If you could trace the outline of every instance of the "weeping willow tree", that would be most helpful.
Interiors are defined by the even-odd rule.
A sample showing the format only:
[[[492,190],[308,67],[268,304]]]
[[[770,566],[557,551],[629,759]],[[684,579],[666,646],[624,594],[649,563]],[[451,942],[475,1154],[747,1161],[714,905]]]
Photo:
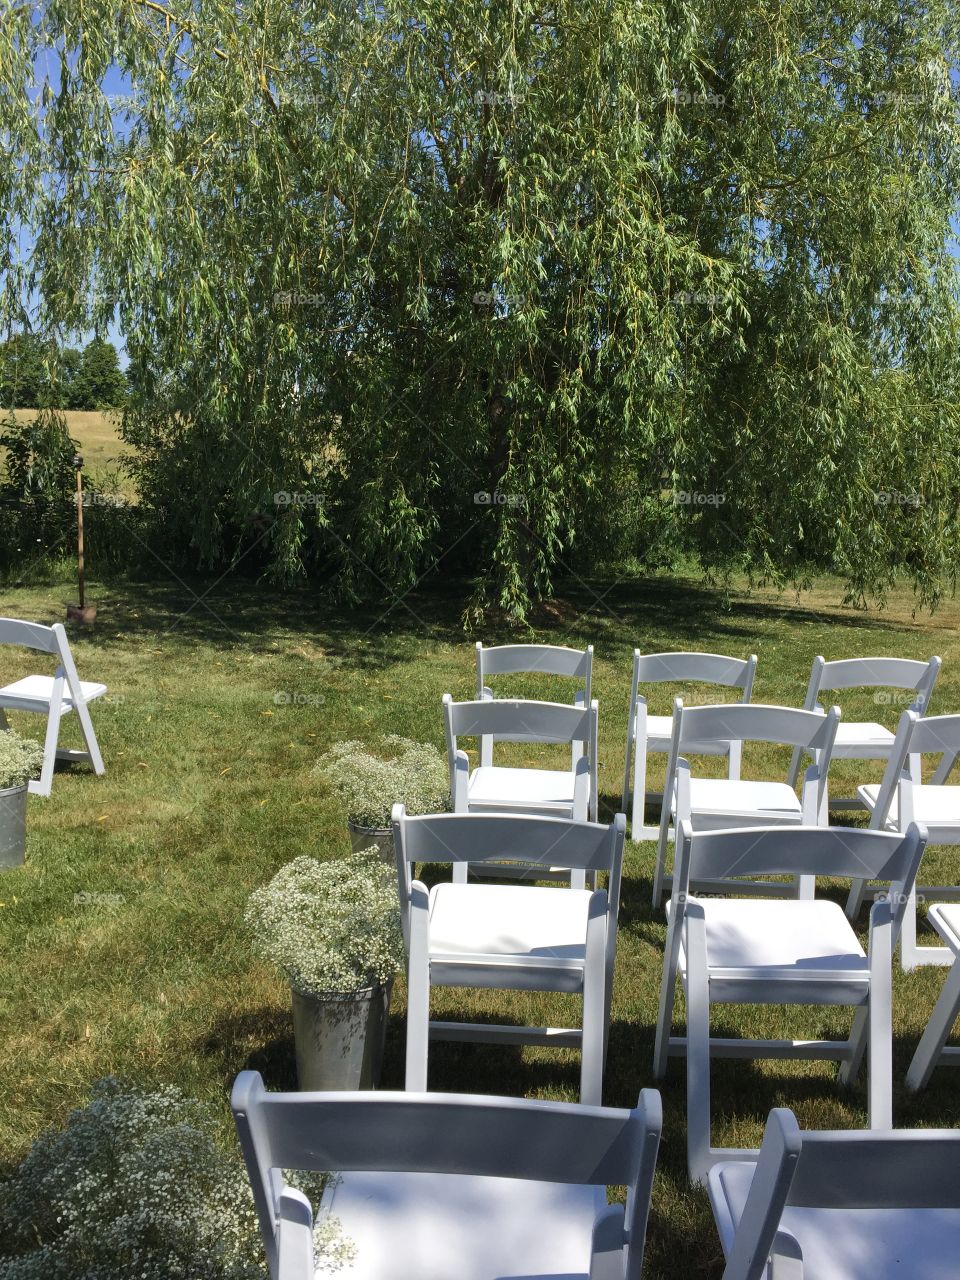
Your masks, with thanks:
[[[279,579],[315,573],[353,596],[406,589],[439,565],[474,575],[476,609],[494,604],[519,617],[565,569],[619,556],[650,560],[665,544],[696,549],[707,566],[785,580],[820,565],[841,571],[855,596],[879,596],[904,571],[931,601],[953,580],[960,490],[960,308],[948,236],[960,189],[958,94],[950,79],[960,51],[960,20],[953,0],[799,0],[787,6],[750,0],[362,0],[329,6],[298,0],[13,0],[0,28],[4,327],[49,333],[103,326],[118,312],[136,376],[122,432],[136,448],[138,486],[166,555],[219,567],[250,557]]]

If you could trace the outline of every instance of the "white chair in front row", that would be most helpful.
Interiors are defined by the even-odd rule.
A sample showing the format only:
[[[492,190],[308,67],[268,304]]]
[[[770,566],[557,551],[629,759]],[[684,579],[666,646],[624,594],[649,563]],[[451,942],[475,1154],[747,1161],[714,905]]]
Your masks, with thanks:
[[[655,1045],[654,1078],[663,1078],[669,1052],[686,1052],[688,1155],[691,1177],[699,1181],[712,1160],[722,1155],[710,1148],[710,1061],[713,1057],[839,1059],[841,1083],[853,1084],[866,1049],[868,1053],[868,1106],[871,1128],[892,1125],[892,952],[924,847],[925,834],[914,825],[906,836],[848,828],[776,827],[694,833],[687,821],[682,825],[671,901]],[[716,1039],[709,1036],[712,1005],[747,1004],[852,1006],[856,1009],[850,1038],[844,1041]],[[850,875],[854,868],[891,883],[891,902],[877,901],[871,914],[869,948],[866,954],[840,905],[811,897],[816,875]],[[736,876],[794,873],[808,897],[784,900],[730,898],[697,900],[687,892],[691,879],[721,876],[736,893]],[[677,975],[686,989],[687,1037],[670,1038]]]
[[[954,1129],[801,1131],[791,1110],[779,1107],[770,1112],[760,1151],[742,1153],[743,1159],[717,1162],[708,1172],[707,1189],[726,1262],[722,1280],[956,1280],[960,1250],[960,1132]]]
[[[872,657],[827,661],[820,655],[814,659],[804,704],[804,709],[824,711],[819,702],[821,692],[856,689],[902,690],[913,694],[909,708],[922,716],[927,710],[942,663],[938,656],[926,662],[899,658]],[[894,745],[894,734],[878,722],[863,722],[841,719],[833,749],[833,759],[887,760]],[[830,804],[833,809],[863,808],[862,798],[833,797]],[[795,751],[788,780],[795,785],[799,773],[800,753]]]
[[[634,1110],[605,1109],[558,1102],[468,1095],[382,1092],[267,1093],[259,1073],[244,1070],[234,1082],[232,1108],[251,1183],[272,1280],[314,1280],[313,1211],[305,1195],[285,1183],[288,1169],[336,1173],[321,1201],[321,1211],[333,1215],[355,1254],[337,1266],[335,1275],[348,1280],[639,1280],[662,1120],[659,1093],[644,1089]],[[625,1185],[626,1205],[607,1203],[607,1185]]]
[[[901,717],[892,751],[881,783],[861,786],[858,790],[861,799],[870,812],[870,827],[879,830],[903,831],[914,821],[926,828],[929,845],[960,845],[960,786],[945,784],[960,751],[960,714],[919,718],[916,712],[908,710]],[[950,964],[954,954],[948,947],[918,946],[916,941],[918,900],[953,899],[960,895],[960,886],[915,885],[911,892],[904,921],[900,947],[902,968],[906,971],[927,965]],[[869,890],[867,880],[859,877],[853,881],[847,904],[847,914],[855,920]],[[922,759],[924,755],[939,757],[939,763],[930,781],[922,783]]]
[[[450,814],[407,817],[401,804],[393,809],[393,827],[404,935],[408,951],[408,991],[406,1088],[426,1090],[429,1041],[437,1039],[574,1047],[581,1050],[581,1101],[595,1106],[601,1103],[615,956],[625,828],[623,814],[608,826],[535,816]],[[430,992],[436,986],[559,992],[583,996],[581,1029],[439,1022],[430,1020]],[[414,863],[477,862],[518,858],[545,868],[553,865],[609,875],[607,890],[581,890],[530,885],[440,883],[430,890],[410,876]]]
[[[740,703],[750,703],[757,664],[756,654],[744,660],[716,654],[695,652],[669,652],[643,655],[635,648],[634,653],[624,772],[622,807],[630,816],[630,837],[635,842],[658,838],[659,827],[644,825],[644,813],[646,802],[664,802],[661,795],[646,791],[647,759],[652,754],[669,755],[673,731],[673,716],[649,715],[646,696],[640,692],[641,687],[649,684],[678,683],[705,684],[741,690]],[[741,744],[737,741],[712,741],[686,748],[692,754],[710,754],[728,756],[728,778],[737,780],[740,776]]]
[[[833,744],[840,718],[838,707],[825,714],[791,708],[758,704],[736,704],[686,708],[679,697],[674,702],[673,731],[666,777],[666,797],[662,810],[653,886],[653,906],[659,906],[671,882],[666,867],[672,817],[675,830],[687,818],[695,830],[715,830],[733,827],[783,825],[828,825],[828,776]],[[805,774],[801,799],[793,787],[786,781],[693,777],[684,757],[712,744],[760,742],[790,746],[807,754],[813,761]],[[783,896],[783,885],[741,882],[737,891]],[[702,889],[725,891],[723,885],[697,885]],[[682,765],[685,785],[678,785]]]
[[[0,732],[9,728],[5,710],[35,713],[46,717],[44,755],[40,779],[29,783],[29,791],[44,796],[50,796],[56,759],[91,762],[96,775],[104,774],[104,765],[87,705],[107,693],[107,685],[80,681],[64,627],[59,623],[49,626],[8,618],[0,618],[0,644],[24,647],[51,655],[59,661],[52,676],[33,674],[0,688]],[[63,715],[76,712],[87,750],[81,751],[58,747],[60,723]]]

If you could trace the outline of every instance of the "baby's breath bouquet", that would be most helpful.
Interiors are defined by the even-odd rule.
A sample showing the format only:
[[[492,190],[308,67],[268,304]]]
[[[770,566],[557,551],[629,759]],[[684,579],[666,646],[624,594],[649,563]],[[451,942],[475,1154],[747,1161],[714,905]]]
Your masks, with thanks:
[[[23,738],[13,730],[0,731],[0,790],[23,786],[38,774],[43,761],[43,747],[32,739]]]
[[[386,983],[403,967],[403,947],[397,887],[384,874],[384,867],[376,850],[367,850],[334,861],[321,861],[311,856],[300,856],[281,868],[269,883],[250,896],[245,917],[261,956],[282,969],[294,990],[309,996],[351,993]]]
[[[317,763],[313,772],[334,791],[345,807],[348,821],[356,827],[379,830],[389,828],[392,805],[403,802],[408,814],[422,814],[446,811],[450,803],[450,786],[446,759],[436,748],[396,735],[388,735],[383,738],[380,751],[375,754],[360,741],[352,740],[336,743]]]
[[[0,1275],[5,1280],[258,1280],[268,1280],[249,1179],[235,1146],[221,1146],[214,1108],[189,1098],[172,1085],[149,1091],[107,1077],[94,1083],[91,1102],[69,1114],[65,1128],[38,1137],[23,1162],[0,1182]],[[353,1242],[343,1235],[337,1218],[319,1213],[313,1239],[318,1269],[333,1272],[356,1255]],[[301,1174],[289,1177],[318,1207],[327,1175]]]

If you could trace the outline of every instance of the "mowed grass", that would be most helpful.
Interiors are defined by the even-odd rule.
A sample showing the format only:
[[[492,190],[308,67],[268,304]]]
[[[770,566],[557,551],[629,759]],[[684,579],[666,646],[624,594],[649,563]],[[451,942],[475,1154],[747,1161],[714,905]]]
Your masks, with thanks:
[[[279,977],[254,959],[241,921],[246,896],[285,862],[302,852],[335,859],[350,848],[343,815],[311,770],[322,751],[337,739],[397,732],[442,746],[441,695],[474,696],[473,639],[459,628],[456,608],[444,595],[416,594],[381,610],[335,611],[312,592],[273,592],[244,581],[215,584],[93,584],[88,595],[100,606],[96,629],[71,632],[81,676],[107,682],[111,693],[93,712],[108,771],[99,779],[82,765],[57,772],[51,799],[30,798],[28,862],[0,880],[5,979],[0,997],[0,1146],[7,1161],[18,1158],[39,1133],[86,1099],[93,1079],[108,1073],[148,1085],[174,1081],[191,1094],[218,1102],[230,1142],[226,1098],[237,1071],[258,1068],[273,1089],[295,1086],[288,991]],[[897,597],[885,614],[840,609],[840,587],[829,581],[799,601],[766,593],[722,595],[687,579],[633,583],[599,582],[577,588],[544,614],[531,639],[596,647],[602,811],[608,818],[619,808],[632,652],[691,648],[760,657],[755,700],[799,705],[813,659],[880,654],[945,659],[932,712],[960,711],[960,647],[954,602],[932,618],[913,618],[909,596]],[[630,844],[624,885],[605,1102],[629,1106],[650,1077],[664,931],[663,915],[649,906],[653,846]],[[805,1127],[865,1125],[865,1082],[846,1092],[828,1063],[720,1062],[713,1069],[714,1142],[757,1146],[769,1107],[791,1105]],[[683,1065],[675,1060],[664,1083],[665,1129],[649,1235],[648,1277],[720,1276],[721,1254],[704,1195],[686,1185]],[[438,1043],[431,1054],[431,1088],[575,1099],[579,1057],[573,1052]],[[898,1125],[957,1124],[957,1080],[947,1068],[914,1100],[902,1091],[902,1077],[942,984],[943,970],[926,969],[895,978],[895,1106]],[[434,1007],[455,1016],[567,1025],[580,1013],[571,997],[446,991]],[[722,1010],[715,1023],[718,1033],[810,1037],[846,1033],[851,1015],[842,1009]],[[67,592],[46,587],[6,592],[2,613],[47,622],[63,619]],[[403,1087],[404,989],[400,980],[393,1003],[384,1086]],[[899,707],[876,704],[869,693],[843,699],[846,716],[896,723]],[[934,849],[923,867],[928,882],[960,881],[955,850]],[[786,756],[747,748],[744,768],[757,776],[783,776]],[[880,775],[876,765],[847,764],[836,769],[835,792]],[[31,670],[31,655],[0,649],[0,684]],[[554,697],[560,687],[546,680],[524,684],[529,694]],[[652,711],[668,711],[673,690],[665,686],[651,698]],[[40,720],[20,715],[14,725],[40,736]],[[66,743],[80,744],[72,723]]]

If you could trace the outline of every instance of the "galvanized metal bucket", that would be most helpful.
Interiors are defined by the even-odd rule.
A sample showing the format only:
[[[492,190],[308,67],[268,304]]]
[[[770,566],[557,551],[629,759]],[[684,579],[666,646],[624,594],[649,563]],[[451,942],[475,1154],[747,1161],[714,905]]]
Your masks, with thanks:
[[[348,829],[350,834],[353,853],[364,851],[375,845],[379,851],[381,859],[392,868],[395,864],[393,833],[392,827],[382,828],[375,828],[363,827],[348,821]]]
[[[23,865],[25,858],[27,802],[28,785],[21,786],[0,790],[0,870]]]
[[[299,1088],[304,1091],[323,1091],[373,1089],[379,1082],[382,1067],[390,997],[392,988],[392,979],[389,983],[346,994],[330,993],[310,995],[291,989],[296,1060]]]

